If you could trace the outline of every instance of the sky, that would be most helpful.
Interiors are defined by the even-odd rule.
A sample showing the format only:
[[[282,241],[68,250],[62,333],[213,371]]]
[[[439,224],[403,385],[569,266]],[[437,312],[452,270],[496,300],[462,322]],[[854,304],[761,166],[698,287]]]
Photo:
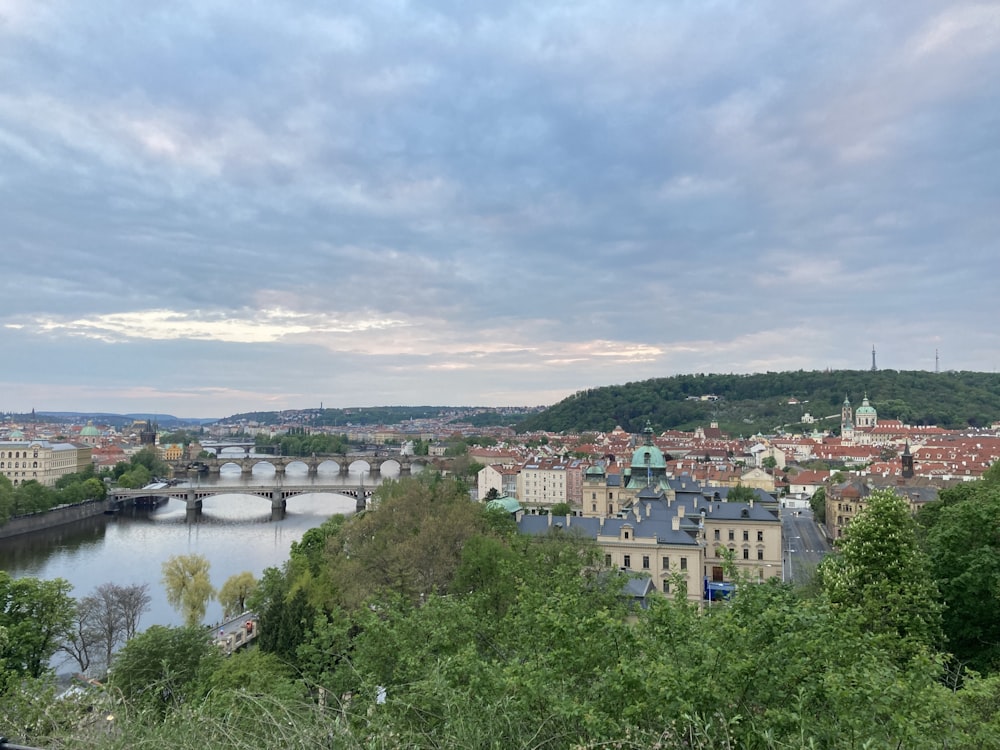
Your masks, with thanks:
[[[997,371],[1000,351],[1000,3],[901,1],[753,2],[380,0],[278,3],[264,0],[0,0],[0,411],[113,411],[216,417],[255,410],[386,405],[548,405],[581,389],[680,374],[870,368],[873,346],[880,369],[935,369]]]

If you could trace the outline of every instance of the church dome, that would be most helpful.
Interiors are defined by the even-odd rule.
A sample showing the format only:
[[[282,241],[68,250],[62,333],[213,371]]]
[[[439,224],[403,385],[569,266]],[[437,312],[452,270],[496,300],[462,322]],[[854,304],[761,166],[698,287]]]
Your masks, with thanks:
[[[81,437],[99,437],[101,433],[93,424],[92,422],[88,422],[86,426],[81,429],[80,434]]]
[[[644,430],[645,440],[644,445],[640,446],[633,454],[631,468],[636,469],[666,469],[666,460],[662,451],[653,444],[653,430],[648,422]]]
[[[855,413],[857,416],[866,415],[876,415],[876,409],[872,407],[866,394],[863,400],[862,404],[858,407]]]
[[[9,434],[9,438],[12,440],[23,440],[25,437],[24,433],[18,429],[13,429]]]

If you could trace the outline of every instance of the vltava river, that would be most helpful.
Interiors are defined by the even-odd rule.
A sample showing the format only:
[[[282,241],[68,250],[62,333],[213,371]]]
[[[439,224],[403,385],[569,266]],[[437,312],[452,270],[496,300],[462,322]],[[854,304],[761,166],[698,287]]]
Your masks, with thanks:
[[[287,560],[291,543],[335,513],[349,514],[355,512],[355,498],[334,494],[307,494],[288,499],[284,517],[273,521],[270,500],[238,492],[243,485],[274,483],[274,473],[255,473],[252,478],[242,478],[236,468],[229,474],[224,466],[221,477],[195,480],[203,486],[211,484],[232,487],[233,493],[206,498],[198,521],[188,522],[184,500],[171,500],[155,509],[132,508],[116,516],[100,516],[83,522],[0,542],[0,568],[16,577],[63,578],[73,584],[73,597],[85,596],[103,583],[148,584],[152,601],[150,610],[141,619],[140,630],[153,624],[180,625],[181,617],[167,604],[161,581],[161,564],[172,555],[198,553],[210,559],[212,584],[218,589],[229,576],[247,570],[259,578],[265,567],[280,566]],[[282,481],[286,485],[319,484],[358,488],[362,483],[369,488],[381,481],[364,471],[343,477],[322,472],[316,477],[306,477],[304,468],[297,474],[292,466]],[[222,618],[222,607],[213,600],[207,609],[206,624],[217,622]]]

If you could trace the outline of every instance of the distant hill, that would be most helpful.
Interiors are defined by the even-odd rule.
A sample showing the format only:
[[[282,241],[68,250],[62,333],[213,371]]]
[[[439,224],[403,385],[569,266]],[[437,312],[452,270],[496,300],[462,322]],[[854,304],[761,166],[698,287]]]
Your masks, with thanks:
[[[375,406],[367,407],[311,409],[243,413],[231,415],[226,421],[252,421],[265,425],[275,425],[293,422],[318,426],[334,427],[352,425],[397,425],[413,420],[424,420],[428,419],[468,423],[478,427],[499,426],[513,426],[519,421],[540,411],[540,407],[400,406]]]
[[[110,424],[120,427],[130,424],[137,420],[151,420],[161,427],[166,427],[180,425],[202,425],[217,422],[218,418],[179,418],[168,414],[146,413],[137,413],[121,414],[100,412],[94,413],[43,411],[36,411],[36,417],[68,422],[78,423],[90,420],[104,424]],[[22,418],[26,418],[30,415],[22,415]]]
[[[866,393],[881,419],[899,419],[908,424],[938,426],[955,429],[987,426],[1000,418],[1000,377],[997,373],[902,371],[839,371],[775,372],[749,375],[717,374],[682,375],[590,389],[578,393],[517,424],[518,431],[608,431],[619,425],[631,432],[641,431],[648,419],[656,431],[673,429],[690,430],[716,420],[723,430],[733,435],[775,432],[777,428],[797,429],[806,413],[816,418],[834,417],[817,425],[827,429],[839,427],[840,409],[846,395],[856,410]]]

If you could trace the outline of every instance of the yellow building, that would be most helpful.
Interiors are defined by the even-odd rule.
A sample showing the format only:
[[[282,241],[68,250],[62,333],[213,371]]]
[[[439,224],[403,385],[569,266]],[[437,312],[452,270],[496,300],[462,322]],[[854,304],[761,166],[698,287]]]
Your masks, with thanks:
[[[0,442],[0,474],[6,477],[16,486],[30,480],[34,480],[46,486],[54,486],[58,478],[64,475],[84,471],[91,463],[92,447],[70,443],[54,443],[44,440],[33,441],[10,441]]]
[[[164,461],[177,461],[184,457],[184,448],[183,444],[166,444],[160,446],[160,453]]]

